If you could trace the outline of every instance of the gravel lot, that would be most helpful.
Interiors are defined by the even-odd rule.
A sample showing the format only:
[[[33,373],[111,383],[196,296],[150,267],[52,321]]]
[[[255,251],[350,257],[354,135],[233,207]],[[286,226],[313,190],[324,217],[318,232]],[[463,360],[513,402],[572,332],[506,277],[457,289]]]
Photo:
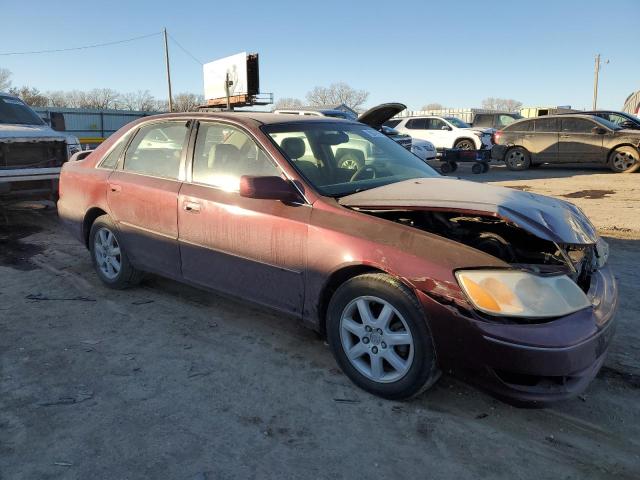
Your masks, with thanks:
[[[528,410],[511,407],[445,375],[432,390],[409,402],[386,402],[357,389],[338,371],[325,342],[296,322],[237,301],[151,276],[138,288],[118,293],[102,287],[91,268],[87,251],[61,229],[54,209],[15,207],[0,210],[0,479],[68,479],[387,478],[532,479],[640,478],[640,295],[636,294],[640,278],[640,196],[640,174],[614,175],[602,170],[547,168],[521,173],[495,168],[485,175],[471,175],[466,164],[455,175],[570,199],[585,210],[611,244],[611,258],[621,286],[622,299],[617,334],[603,371],[583,396],[546,409]]]

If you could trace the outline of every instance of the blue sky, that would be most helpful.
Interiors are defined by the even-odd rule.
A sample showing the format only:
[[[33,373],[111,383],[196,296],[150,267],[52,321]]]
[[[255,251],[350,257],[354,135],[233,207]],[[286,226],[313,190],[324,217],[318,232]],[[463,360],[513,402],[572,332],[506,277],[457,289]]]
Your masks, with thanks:
[[[273,92],[276,97],[300,97],[313,87],[341,81],[370,92],[368,106],[387,101],[402,101],[414,110],[431,101],[453,107],[479,106],[484,97],[512,97],[528,105],[571,105],[576,108],[591,107],[594,57],[598,52],[611,61],[601,69],[599,107],[620,109],[628,93],[640,89],[640,0],[593,1],[457,1],[453,2],[324,0],[320,1],[164,1],[95,2],[79,1],[53,2],[49,1],[3,2],[0,52],[63,48],[118,40],[159,31],[165,26],[179,43],[204,62],[243,51],[260,53],[262,92]],[[0,56],[0,66],[12,70],[14,86],[26,84],[44,90],[64,90],[108,87],[121,91],[149,90],[158,97],[166,97],[162,42],[160,35],[130,43],[81,51],[36,55]],[[174,91],[202,92],[201,66],[174,45],[170,45]]]

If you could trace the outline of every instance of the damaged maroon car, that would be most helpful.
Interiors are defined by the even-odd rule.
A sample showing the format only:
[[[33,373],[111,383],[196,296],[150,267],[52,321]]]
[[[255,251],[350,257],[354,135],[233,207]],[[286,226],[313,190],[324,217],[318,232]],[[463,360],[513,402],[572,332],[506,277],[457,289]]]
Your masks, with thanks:
[[[354,383],[372,393],[392,400],[410,397],[434,384],[442,371],[451,372],[503,398],[523,403],[543,403],[568,398],[584,390],[602,365],[613,333],[618,291],[607,261],[608,247],[582,212],[570,203],[525,192],[442,177],[421,160],[379,132],[359,123],[330,118],[298,117],[247,112],[170,114],[144,118],[123,128],[87,157],[65,164],[61,175],[59,213],[78,239],[88,247],[99,278],[109,287],[122,288],[135,284],[145,271],[244,298],[294,316],[326,336],[338,364]],[[342,168],[337,160],[346,154],[359,159],[357,170]]]

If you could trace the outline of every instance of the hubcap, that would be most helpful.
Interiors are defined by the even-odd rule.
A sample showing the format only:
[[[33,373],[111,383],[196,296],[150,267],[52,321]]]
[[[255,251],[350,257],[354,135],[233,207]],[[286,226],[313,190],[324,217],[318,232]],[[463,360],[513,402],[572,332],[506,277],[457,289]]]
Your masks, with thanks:
[[[385,383],[395,382],[405,376],[411,367],[414,356],[414,343],[409,327],[402,315],[388,302],[377,297],[369,296],[362,296],[352,300],[345,308],[340,319],[340,336],[343,349],[350,363],[365,377],[376,382]]]
[[[345,169],[356,170],[359,168],[358,162],[352,159],[346,159],[341,162],[341,167]]]
[[[616,153],[613,159],[614,166],[619,170],[626,170],[633,166],[637,161],[633,154],[626,152],[616,152]]]
[[[524,153],[518,150],[516,150],[509,153],[508,160],[509,164],[514,167],[521,167],[524,165],[525,159]]]
[[[122,267],[122,261],[120,248],[117,240],[114,234],[108,229],[103,227],[99,229],[94,238],[94,251],[96,263],[101,272],[107,279],[112,280],[118,276]]]
[[[462,141],[457,144],[457,148],[464,150],[471,150],[475,148],[475,145],[472,145],[471,142],[467,141]]]

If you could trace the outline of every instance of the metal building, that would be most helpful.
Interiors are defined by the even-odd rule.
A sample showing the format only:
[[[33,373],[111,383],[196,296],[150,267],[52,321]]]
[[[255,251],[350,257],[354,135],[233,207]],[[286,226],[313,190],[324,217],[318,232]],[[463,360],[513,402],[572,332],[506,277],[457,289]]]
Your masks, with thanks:
[[[623,111],[640,117],[640,90],[635,92],[628,96],[623,107]]]

